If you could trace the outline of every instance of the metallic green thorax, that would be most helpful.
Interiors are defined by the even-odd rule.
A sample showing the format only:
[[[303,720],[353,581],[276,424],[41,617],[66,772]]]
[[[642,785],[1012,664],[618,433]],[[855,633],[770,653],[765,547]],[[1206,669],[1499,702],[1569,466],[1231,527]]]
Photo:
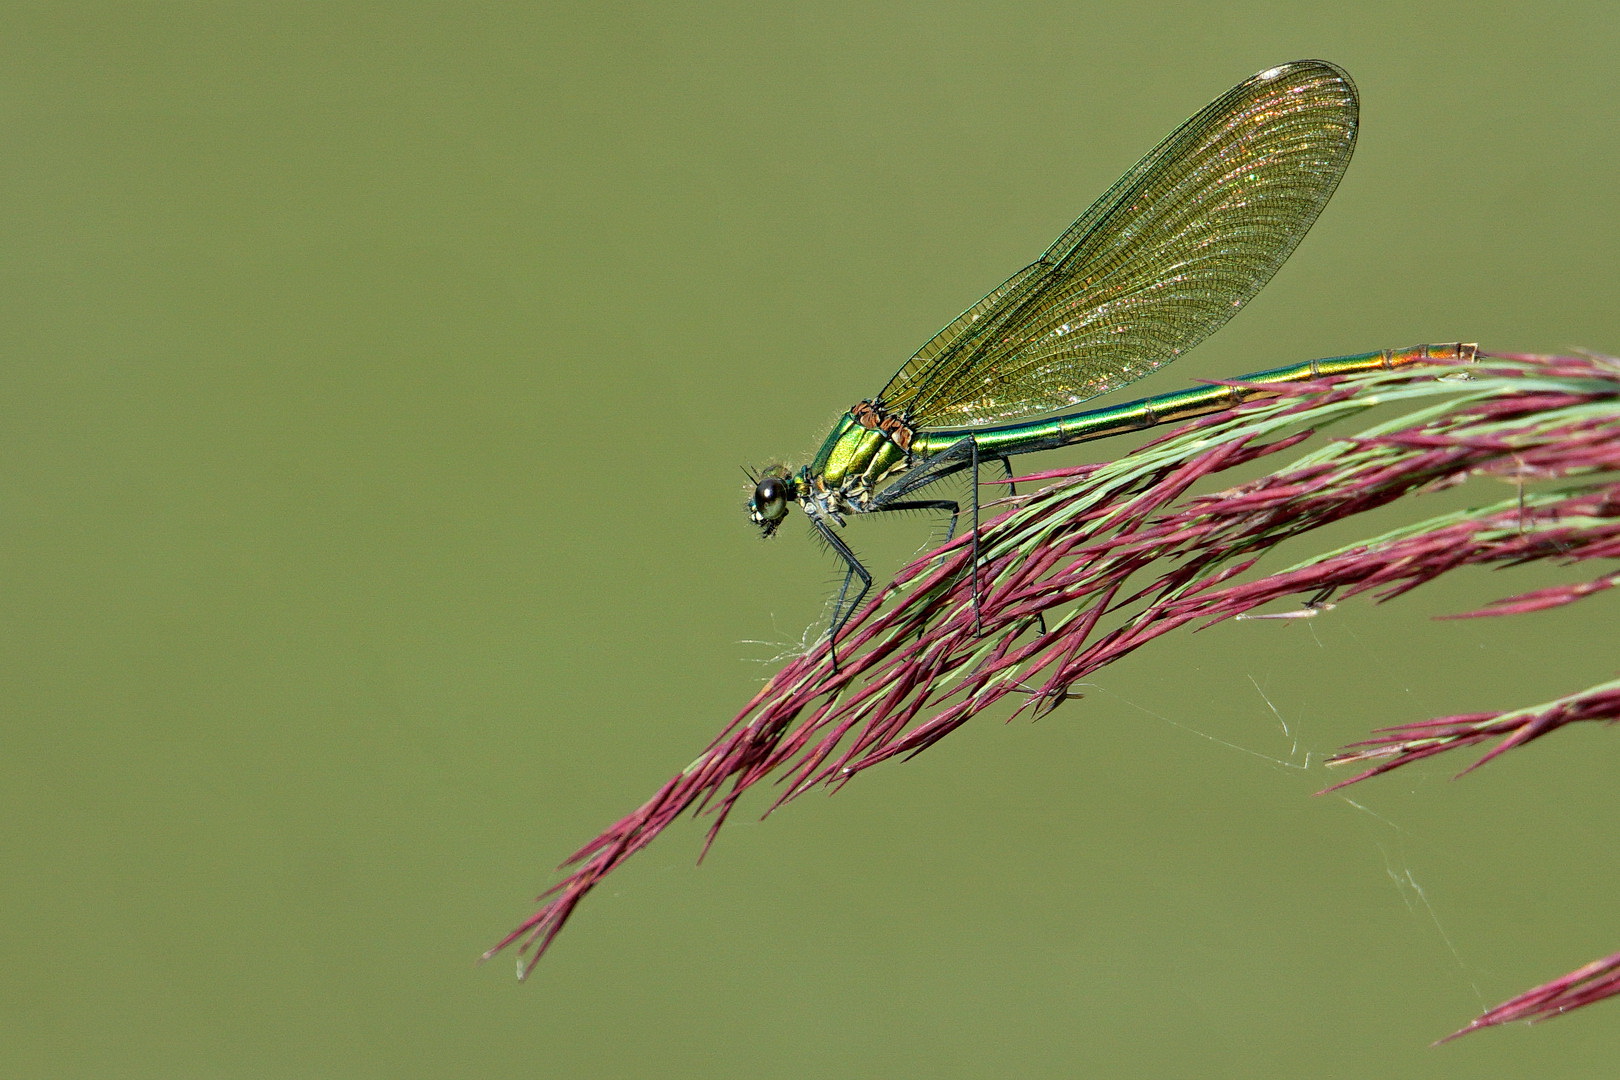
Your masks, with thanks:
[[[803,480],[855,497],[856,501],[876,490],[888,478],[908,463],[910,456],[888,434],[862,426],[851,412],[844,415],[829,434],[813,461],[801,474]]]

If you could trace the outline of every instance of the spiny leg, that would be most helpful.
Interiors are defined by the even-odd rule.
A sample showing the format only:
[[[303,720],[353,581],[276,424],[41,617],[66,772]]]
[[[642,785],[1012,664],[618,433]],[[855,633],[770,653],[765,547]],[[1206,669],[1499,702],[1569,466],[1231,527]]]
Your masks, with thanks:
[[[938,508],[952,511],[950,534],[954,535],[959,507],[955,502],[906,500],[905,496],[956,472],[971,471],[973,522],[971,546],[971,581],[976,635],[982,636],[982,599],[979,572],[979,535],[980,519],[979,470],[980,460],[977,439],[966,436],[915,465],[872,498],[864,509],[870,512],[906,509]],[[1010,481],[1012,474],[1010,459],[1005,454],[995,458],[1001,462]],[[1043,615],[1039,619],[1042,634],[1046,632]],[[1008,484],[1010,492],[1016,494],[1015,485]]]
[[[1016,496],[1016,486],[1013,480],[1013,472],[1009,456],[1002,456],[1000,460],[1006,472],[1006,485],[1009,496]],[[1043,613],[1037,613],[1037,620],[1040,634],[1044,635],[1048,632]]]
[[[973,532],[971,541],[970,568],[976,634],[982,635],[978,573],[979,513],[978,480],[978,444],[972,436],[961,439],[915,465],[872,498],[864,509],[868,512],[928,508],[949,509],[952,514],[950,533],[953,537],[960,509],[957,503],[945,501],[904,500],[904,496],[957,472],[971,469],[973,492]]]
[[[969,435],[970,449],[973,516],[970,570],[974,616],[975,637],[983,637],[981,607],[979,554],[980,507],[979,484],[979,457],[977,440]]]
[[[885,504],[880,508],[882,512],[909,510],[943,510],[950,514],[946,538],[947,542],[954,537],[961,510],[958,502],[947,500],[904,500]],[[918,634],[919,640],[925,632],[925,625],[919,624]]]
[[[881,511],[887,509],[914,492],[945,477],[970,467],[969,455],[974,452],[973,439],[963,438],[921,461],[896,478],[881,491],[876,493],[862,509],[866,511]]]
[[[812,517],[809,521],[823,540],[846,563],[846,573],[835,604],[828,633],[829,654],[834,674],[839,670],[836,652],[836,635],[859,605],[871,588],[873,579],[869,571],[861,563],[850,547],[839,538],[826,523]],[[854,599],[846,604],[846,598],[852,580],[858,577],[862,584]]]
[[[950,514],[946,540],[949,541],[954,535],[961,509],[957,502],[949,500],[907,500],[885,504],[877,508],[881,512],[913,510],[943,510]]]

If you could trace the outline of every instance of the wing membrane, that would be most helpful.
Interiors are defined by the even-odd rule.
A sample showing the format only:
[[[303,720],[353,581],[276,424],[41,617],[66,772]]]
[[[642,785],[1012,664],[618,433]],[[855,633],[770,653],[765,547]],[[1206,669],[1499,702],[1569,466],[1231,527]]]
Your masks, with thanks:
[[[1274,275],[1318,216],[1345,170],[1355,143],[1358,111],[1356,89],[1346,73],[1324,61],[1306,60],[1263,71],[1225,93],[1175,131],[1128,172],[1037,259],[942,329],[896,374],[877,400],[916,427],[967,426],[999,422],[1062,409],[1135,380],[1193,346],[1224,323]]]

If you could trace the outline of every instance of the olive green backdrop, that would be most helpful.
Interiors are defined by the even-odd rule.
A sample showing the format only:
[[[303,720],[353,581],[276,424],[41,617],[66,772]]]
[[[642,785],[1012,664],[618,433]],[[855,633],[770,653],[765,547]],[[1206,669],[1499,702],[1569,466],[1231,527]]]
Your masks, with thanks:
[[[696,826],[679,825],[590,898],[529,984],[474,958],[529,909],[554,864],[690,760],[820,614],[837,569],[797,521],[766,545],[744,521],[742,465],[797,459],[935,329],[1032,256],[1172,127],[1230,85],[1272,63],[1318,55],[1347,67],[1363,92],[1362,142],[1340,193],[1283,273],[1233,324],[1146,389],[1379,346],[1463,339],[1500,349],[1620,348],[1615,256],[1620,247],[1620,10],[1611,3],[1223,3],[1194,4],[9,4],[0,15],[0,858],[0,1075],[20,1077],[1611,1077],[1620,1048],[1620,1006],[1429,1050],[1427,1042],[1531,984],[1618,948],[1614,732],[1571,730],[1451,784],[1463,760],[1430,763],[1326,800],[1319,756],[1381,724],[1540,701],[1616,670],[1615,599],[1511,621],[1430,621],[1555,575],[1474,575],[1383,609],[1353,602],[1312,623],[1236,623],[1144,650],[1040,725],[979,722],[922,757],[760,821],[742,812],[701,868]],[[933,535],[925,516],[855,524],[848,537],[885,573]]]

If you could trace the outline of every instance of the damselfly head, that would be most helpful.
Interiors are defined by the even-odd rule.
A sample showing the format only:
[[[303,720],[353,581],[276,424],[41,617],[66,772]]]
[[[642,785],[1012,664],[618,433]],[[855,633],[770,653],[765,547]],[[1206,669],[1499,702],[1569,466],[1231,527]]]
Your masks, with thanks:
[[[760,527],[763,536],[771,536],[787,514],[788,508],[795,498],[795,486],[787,466],[775,465],[762,470],[747,505],[751,520]]]

